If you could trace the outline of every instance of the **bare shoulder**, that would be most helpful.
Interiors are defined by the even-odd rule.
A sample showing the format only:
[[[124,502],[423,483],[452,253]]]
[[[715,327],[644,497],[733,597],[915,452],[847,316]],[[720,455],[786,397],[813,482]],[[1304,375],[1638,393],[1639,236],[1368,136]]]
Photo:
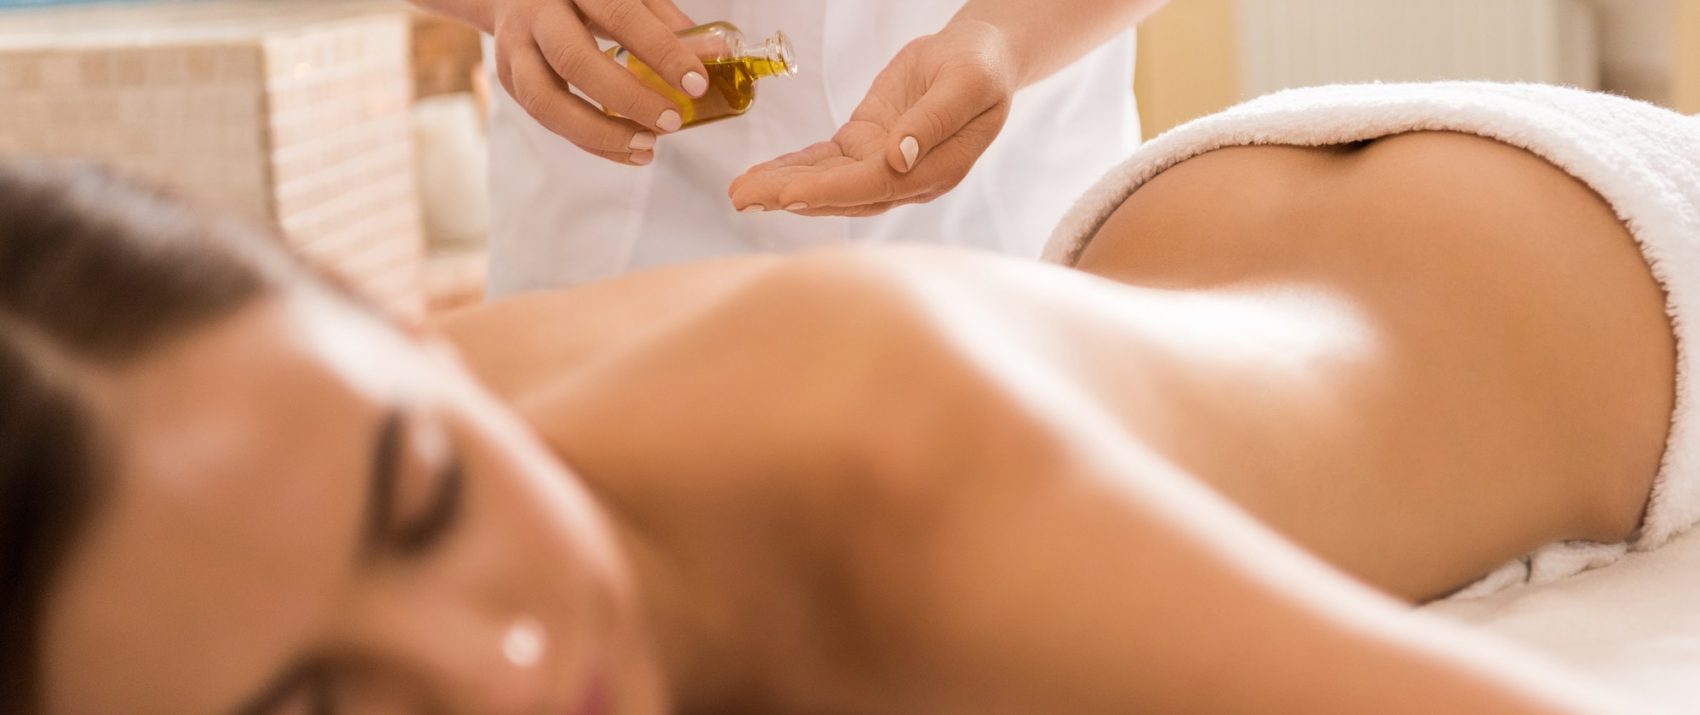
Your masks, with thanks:
[[[805,711],[865,702],[878,690],[857,686],[878,663],[846,661],[889,650],[898,623],[893,606],[936,590],[936,583],[915,578],[941,527],[981,513],[970,501],[1008,503],[1046,478],[1062,478],[1073,455],[1058,442],[1069,431],[1011,377],[1033,367],[1003,331],[1002,306],[964,290],[999,284],[1003,261],[941,250],[836,249],[782,261],[668,326],[627,342],[526,401],[521,412],[555,450],[613,509],[644,525],[647,539],[680,563],[701,565],[697,584],[710,591],[740,593],[740,605],[728,615],[737,631],[764,633],[756,659],[775,700]]]
[[[1107,418],[1084,389],[1070,390],[1038,351],[1057,348],[1055,339],[1030,340],[1006,305],[989,298],[1005,280],[993,274],[1023,262],[935,250],[837,249],[784,260],[672,322],[605,351],[581,367],[536,388],[515,403],[521,414],[574,471],[611,500],[663,520],[761,524],[770,539],[813,533],[840,544],[868,524],[918,520],[968,490],[986,491],[1003,480],[1040,478],[1047,470],[1027,467],[1065,451],[1060,442],[1104,433]]]
[[[712,455],[729,469],[773,468],[777,459],[798,470],[839,460],[920,459],[929,454],[962,452],[938,448],[943,435],[972,435],[975,420],[1005,420],[1021,410],[996,368],[1010,357],[1009,342],[991,334],[997,308],[953,288],[958,283],[983,284],[997,279],[980,275],[979,257],[955,252],[855,248],[829,250],[773,262],[715,290],[697,293],[697,303],[604,349],[577,370],[559,374],[524,398],[547,431],[581,435],[616,429],[629,436],[640,425],[661,431],[630,444],[645,454],[607,455],[610,466],[659,454]],[[601,445],[621,441],[608,434]],[[975,271],[976,280],[960,280]]]
[[[573,288],[534,293],[491,302],[435,317],[431,326],[457,348],[470,369],[494,392],[511,401],[576,370],[598,355],[648,331],[686,319],[693,312],[754,280],[781,261],[771,257],[740,257],[650,270]]]

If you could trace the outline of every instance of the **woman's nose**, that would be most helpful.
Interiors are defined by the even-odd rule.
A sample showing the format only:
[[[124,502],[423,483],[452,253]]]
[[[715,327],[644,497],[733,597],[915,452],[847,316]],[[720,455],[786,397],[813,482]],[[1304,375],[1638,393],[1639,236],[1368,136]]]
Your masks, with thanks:
[[[546,689],[553,652],[552,635],[543,620],[524,612],[496,613],[447,598],[435,598],[414,594],[405,601],[394,601],[354,617],[365,622],[351,625],[361,641],[357,648],[377,660],[381,670],[390,670],[435,711],[451,713],[536,713],[545,710],[551,701]]]

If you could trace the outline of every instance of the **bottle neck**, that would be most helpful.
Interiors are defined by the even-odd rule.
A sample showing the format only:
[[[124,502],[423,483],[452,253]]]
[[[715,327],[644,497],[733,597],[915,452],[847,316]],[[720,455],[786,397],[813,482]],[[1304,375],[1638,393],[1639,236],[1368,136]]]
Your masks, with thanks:
[[[788,77],[797,73],[797,68],[789,39],[781,32],[776,32],[774,37],[767,39],[760,48],[748,48],[744,53],[745,65],[756,78],[775,77]]]

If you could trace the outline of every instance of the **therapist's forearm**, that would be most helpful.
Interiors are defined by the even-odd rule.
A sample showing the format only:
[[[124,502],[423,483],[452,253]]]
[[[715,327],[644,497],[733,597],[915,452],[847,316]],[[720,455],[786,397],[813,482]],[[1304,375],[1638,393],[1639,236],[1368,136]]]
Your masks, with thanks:
[[[951,22],[978,21],[997,27],[1006,37],[1016,64],[1017,87],[1024,87],[1047,77],[1129,28],[1164,5],[1168,0],[1069,0],[1053,2],[1036,2],[1032,0],[968,0]]]
[[[492,6],[493,0],[408,0],[413,4],[426,10],[454,18],[466,23],[488,34],[493,31]]]

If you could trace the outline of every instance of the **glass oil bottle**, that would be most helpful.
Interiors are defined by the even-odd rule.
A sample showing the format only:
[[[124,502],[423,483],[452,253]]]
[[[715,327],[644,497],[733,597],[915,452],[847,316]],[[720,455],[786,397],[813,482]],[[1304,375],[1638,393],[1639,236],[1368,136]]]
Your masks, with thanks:
[[[756,100],[756,80],[776,76],[788,77],[794,75],[797,69],[791,44],[782,32],[777,32],[758,47],[746,47],[741,29],[727,22],[714,22],[679,32],[678,36],[689,50],[697,54],[707,70],[708,89],[702,97],[694,99],[674,88],[646,64],[620,46],[608,50],[608,54],[639,78],[642,83],[670,100],[677,108],[681,117],[681,129],[745,114]]]

